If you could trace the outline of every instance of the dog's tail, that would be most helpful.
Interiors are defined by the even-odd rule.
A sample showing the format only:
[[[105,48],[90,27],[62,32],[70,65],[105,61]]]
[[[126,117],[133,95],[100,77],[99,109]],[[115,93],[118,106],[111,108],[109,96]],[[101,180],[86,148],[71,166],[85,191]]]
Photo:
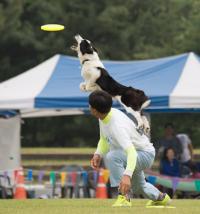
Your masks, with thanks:
[[[151,99],[150,101],[149,99],[145,101],[141,106],[141,110],[146,108],[150,105],[151,101]]]
[[[134,110],[130,107],[126,106],[123,102],[122,103],[121,96],[115,96],[114,98],[123,106],[126,112],[131,114],[134,115]]]

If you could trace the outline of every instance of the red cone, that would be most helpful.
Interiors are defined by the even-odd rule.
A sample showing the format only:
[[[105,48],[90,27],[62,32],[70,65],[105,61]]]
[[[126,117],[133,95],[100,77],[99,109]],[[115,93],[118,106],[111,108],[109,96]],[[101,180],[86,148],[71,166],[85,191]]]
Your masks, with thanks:
[[[96,198],[100,198],[103,199],[108,198],[107,193],[107,189],[106,185],[104,181],[103,174],[103,170],[100,170],[99,172],[99,176],[97,185],[96,190]]]
[[[16,186],[14,195],[14,199],[25,199],[27,198],[24,182],[24,178],[23,169],[19,169],[16,174]]]

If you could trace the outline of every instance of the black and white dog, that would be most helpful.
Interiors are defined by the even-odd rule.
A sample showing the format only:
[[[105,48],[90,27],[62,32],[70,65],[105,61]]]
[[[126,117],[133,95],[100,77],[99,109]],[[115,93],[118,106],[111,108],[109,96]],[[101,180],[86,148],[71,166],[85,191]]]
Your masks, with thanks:
[[[124,107],[128,113],[130,113],[135,117],[137,121],[137,125],[138,129],[143,129],[147,135],[149,133],[150,127],[148,121],[145,116],[141,116],[141,110],[149,105],[150,101],[143,91],[130,87],[125,86],[119,83],[111,77],[107,71],[99,58],[97,51],[92,45],[90,41],[82,38],[80,35],[76,35],[75,38],[77,44],[71,47],[71,49],[77,52],[82,67],[81,71],[81,75],[85,81],[79,84],[82,91],[88,91],[103,90],[109,93],[113,97],[117,99]]]

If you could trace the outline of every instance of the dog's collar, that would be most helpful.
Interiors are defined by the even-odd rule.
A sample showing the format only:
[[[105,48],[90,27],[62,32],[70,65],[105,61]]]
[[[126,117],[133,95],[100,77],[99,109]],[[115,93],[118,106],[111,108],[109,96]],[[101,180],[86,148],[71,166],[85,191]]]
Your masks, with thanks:
[[[88,59],[86,59],[82,61],[82,65],[87,61],[91,61]]]

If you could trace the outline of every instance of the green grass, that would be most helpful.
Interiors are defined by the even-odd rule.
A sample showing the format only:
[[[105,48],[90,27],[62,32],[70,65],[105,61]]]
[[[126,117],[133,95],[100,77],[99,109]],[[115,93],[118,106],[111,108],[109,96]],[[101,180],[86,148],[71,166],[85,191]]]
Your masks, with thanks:
[[[32,165],[36,165],[41,167],[42,166],[56,166],[65,165],[63,166],[68,165],[73,165],[73,164],[77,165],[86,166],[90,165],[90,161],[89,159],[87,160],[43,160],[37,159],[35,160],[23,160],[22,162],[24,167]]]
[[[189,214],[187,213],[194,214],[199,213],[200,201],[198,200],[174,200],[171,204],[177,208],[173,209],[165,208],[149,209],[145,208],[145,204],[148,200],[139,200],[141,199],[132,200],[132,208],[112,208],[111,206],[114,200],[109,199],[105,200],[89,199],[51,199],[47,200],[35,199],[31,199],[29,200],[24,200],[20,201],[14,200],[0,200],[0,213],[3,214],[33,214],[31,213],[38,214],[112,214],[124,214],[128,213],[137,214],[156,214],[160,213],[165,214]]]
[[[95,150],[95,148],[43,148],[38,147],[36,148],[22,148],[21,151],[22,154],[93,154]]]
[[[40,148],[22,148],[21,150],[22,154],[39,154],[43,155],[48,154],[56,154],[54,155],[64,154],[68,155],[77,154],[83,155],[84,154],[93,154],[95,150],[95,148],[42,148],[38,147]],[[85,160],[81,160],[77,159],[73,160],[64,160],[60,159],[56,160],[51,160],[45,159],[47,160],[42,160],[38,158],[39,159],[28,160],[24,159],[22,160],[22,164],[24,167],[28,167],[34,165],[41,166],[39,167],[48,166],[54,166],[67,165],[77,164],[82,166],[86,166],[90,165],[90,161],[89,159]],[[155,160],[153,165],[154,169],[157,169],[159,165],[159,161],[157,160]],[[200,149],[195,149],[194,152],[194,154],[200,154]]]
[[[194,154],[200,154],[200,149],[194,149]]]
[[[58,147],[52,148],[48,148],[39,147],[35,148],[22,148],[21,150],[22,154],[54,154],[86,154],[93,154],[95,150],[95,148],[76,148],[72,147],[66,148],[56,148]],[[194,154],[200,154],[200,149],[194,149]]]
[[[95,150],[95,148],[22,148],[21,151],[22,154],[29,154],[29,155],[33,154],[37,155],[38,154],[42,155],[49,154],[53,154],[57,155],[62,154],[69,155],[78,154],[82,155],[87,154],[93,154]],[[53,160],[47,159],[45,160],[37,158],[38,159],[29,159],[31,160],[22,159],[22,164],[24,167],[28,167],[34,165],[36,165],[40,167],[47,166],[57,166],[64,165],[62,166],[69,165],[73,165],[73,164],[77,165],[86,166],[90,165],[90,161],[89,159],[85,160],[73,159],[75,160],[67,160],[63,159]]]

